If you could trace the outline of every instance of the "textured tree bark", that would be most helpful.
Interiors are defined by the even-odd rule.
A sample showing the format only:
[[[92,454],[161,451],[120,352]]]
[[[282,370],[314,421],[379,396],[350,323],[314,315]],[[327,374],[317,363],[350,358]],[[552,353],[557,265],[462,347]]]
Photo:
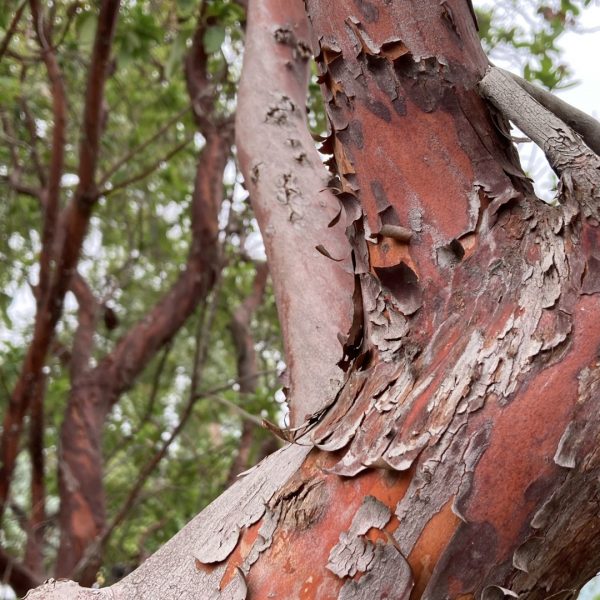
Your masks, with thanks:
[[[342,349],[336,335],[346,336],[351,327],[353,278],[351,274],[350,251],[343,226],[338,220],[339,204],[327,186],[328,175],[306,125],[306,92],[309,73],[310,43],[309,32],[302,4],[296,1],[269,0],[249,3],[244,65],[239,91],[236,128],[236,141],[240,163],[264,240],[282,328],[287,366],[288,392],[292,425],[299,426],[309,416],[327,405],[339,390],[343,377],[342,371],[336,364],[342,357]],[[322,247],[340,262],[332,261],[317,250]]]
[[[123,600],[154,598],[469,599],[519,598],[533,600],[570,598],[599,568],[600,422],[597,409],[600,391],[600,329],[597,325],[600,287],[600,160],[569,127],[488,66],[478,42],[469,3],[458,0],[387,1],[306,0],[332,132],[324,147],[333,153],[343,214],[351,245],[359,325],[345,338],[342,388],[295,436],[295,442],[268,458],[223,495],[134,573],[98,596]],[[534,197],[515,157],[504,112],[541,146],[561,178],[559,207],[550,207]],[[65,582],[34,597],[59,598],[74,586]]]

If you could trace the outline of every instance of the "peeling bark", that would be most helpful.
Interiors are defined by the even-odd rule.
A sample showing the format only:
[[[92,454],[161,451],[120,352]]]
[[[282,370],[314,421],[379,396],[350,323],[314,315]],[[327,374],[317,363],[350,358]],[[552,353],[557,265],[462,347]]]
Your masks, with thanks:
[[[299,425],[329,402],[342,386],[343,373],[335,363],[343,358],[337,335],[346,336],[351,325],[353,279],[350,273],[350,250],[344,234],[343,220],[334,224],[340,206],[331,191],[326,189],[328,176],[307,128],[305,102],[311,52],[309,33],[302,2],[270,0],[249,3],[244,66],[239,92],[236,129],[238,156],[255,213],[263,235],[283,333],[292,425]],[[327,248],[325,256],[319,252],[318,246]],[[335,263],[327,254],[341,260]]]

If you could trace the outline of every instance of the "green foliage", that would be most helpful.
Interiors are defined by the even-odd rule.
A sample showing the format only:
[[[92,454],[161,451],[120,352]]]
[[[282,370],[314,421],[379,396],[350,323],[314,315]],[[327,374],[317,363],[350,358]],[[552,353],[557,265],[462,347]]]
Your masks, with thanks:
[[[117,326],[109,329],[101,322],[95,334],[94,362],[99,363],[130,326],[140,320],[176,279],[185,263],[190,241],[190,206],[197,161],[204,143],[192,118],[183,69],[200,6],[198,0],[141,0],[123,3],[114,42],[110,77],[105,88],[106,113],[101,144],[99,179],[105,191],[93,215],[79,268],[97,297],[116,314]],[[220,389],[220,396],[255,415],[278,421],[278,405],[273,401],[282,357],[274,304],[271,292],[251,322],[258,349],[260,375],[256,393],[243,399],[234,383],[237,376],[235,354],[229,329],[232,312],[251,290],[255,268],[245,257],[244,239],[256,228],[232,159],[223,188],[223,248],[228,264],[222,273],[218,294],[184,325],[168,348],[157,355],[132,389],[122,396],[108,420],[103,437],[109,521],[121,508],[140,472],[174,429],[189,398],[197,324],[203,320],[207,351],[198,392]],[[36,284],[42,214],[38,200],[12,190],[6,178],[17,170],[22,186],[40,187],[40,175],[33,155],[45,169],[49,159],[53,122],[50,86],[32,31],[30,14],[25,10],[23,22],[0,63],[0,113],[2,120],[0,151],[0,183],[4,201],[0,203],[0,399],[2,410],[17,379],[29,338],[35,304],[31,288]],[[239,442],[242,417],[210,395],[198,400],[184,429],[148,481],[125,522],[115,530],[106,552],[104,575],[109,580],[114,567],[132,566],[157,548],[222,491]],[[66,203],[74,192],[86,76],[97,23],[97,3],[56,3],[54,37],[69,103],[62,203]],[[45,402],[48,514],[46,561],[51,566],[58,540],[55,517],[58,505],[57,452],[59,433],[71,384],[67,362],[77,324],[77,304],[69,293],[50,362]],[[231,114],[241,55],[243,9],[233,1],[221,0],[207,4],[208,27],[203,40],[209,59],[209,73],[218,91],[218,111],[223,115]],[[23,554],[25,538],[15,512],[10,512],[0,542],[16,556]],[[29,511],[29,461],[23,453],[13,497],[16,507]],[[256,460],[270,434],[258,430],[251,450]],[[0,11],[0,41],[7,28],[6,11]],[[20,310],[15,304],[15,295],[22,299]],[[210,323],[211,302],[216,306]],[[220,47],[227,43],[227,58]]]
[[[485,47],[491,57],[511,64],[513,69],[517,65],[527,80],[536,82],[551,90],[566,87],[572,84],[569,80],[570,74],[568,66],[561,61],[561,52],[557,42],[562,34],[576,27],[582,9],[590,5],[593,0],[550,0],[543,2],[536,0],[505,0],[501,2],[480,2],[476,4],[480,36]]]

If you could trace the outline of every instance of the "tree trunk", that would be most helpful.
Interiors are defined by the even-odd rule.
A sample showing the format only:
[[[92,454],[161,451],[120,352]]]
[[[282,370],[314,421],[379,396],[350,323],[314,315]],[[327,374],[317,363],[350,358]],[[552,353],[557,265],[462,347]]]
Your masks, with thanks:
[[[597,325],[600,285],[599,220],[600,160],[568,126],[537,104],[520,86],[489,67],[479,45],[470,4],[461,0],[349,1],[306,0],[332,133],[323,147],[334,155],[338,195],[351,246],[356,301],[352,332],[339,331],[344,342],[342,389],[299,428],[283,433],[295,442],[271,456],[226,492],[135,572],[97,597],[128,599],[208,598],[417,599],[571,598],[599,568],[598,504],[600,467],[598,403],[600,390],[600,329]],[[541,146],[561,178],[559,207],[547,206],[536,198],[520,169],[503,112]],[[250,3],[248,37],[277,29],[281,21],[281,2]],[[32,597],[74,597],[74,583],[51,584]],[[298,416],[306,413],[302,395],[289,398]],[[285,273],[274,272],[275,285],[285,286]]]

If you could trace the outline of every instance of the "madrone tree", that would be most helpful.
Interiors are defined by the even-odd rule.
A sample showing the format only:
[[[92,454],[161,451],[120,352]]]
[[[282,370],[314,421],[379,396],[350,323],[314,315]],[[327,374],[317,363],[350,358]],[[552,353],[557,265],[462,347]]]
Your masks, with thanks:
[[[471,5],[464,0],[306,2],[309,29],[301,2],[250,1],[236,129],[238,156],[264,237],[285,340],[292,422],[288,430],[271,429],[290,443],[245,475],[132,574],[108,589],[85,590],[70,582],[50,581],[28,597],[148,599],[213,598],[430,598],[571,598],[598,569],[600,333],[597,323],[600,293],[598,124],[491,66],[481,49]],[[520,167],[510,136],[509,119],[542,148],[560,180],[556,207],[538,201]],[[310,48],[314,49],[332,134],[321,145],[334,176],[328,176],[307,132],[304,106]]]

